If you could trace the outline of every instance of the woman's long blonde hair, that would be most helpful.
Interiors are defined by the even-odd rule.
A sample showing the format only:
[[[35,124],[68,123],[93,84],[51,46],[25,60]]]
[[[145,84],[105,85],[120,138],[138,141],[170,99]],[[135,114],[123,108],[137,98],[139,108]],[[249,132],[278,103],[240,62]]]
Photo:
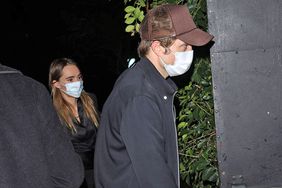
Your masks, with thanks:
[[[61,91],[53,85],[53,81],[59,81],[59,80],[62,75],[62,71],[65,66],[70,65],[74,65],[78,67],[79,68],[78,64],[74,61],[72,59],[66,58],[59,58],[61,59],[56,59],[51,63],[49,71],[49,86],[51,90],[51,94],[53,99],[53,104],[62,123],[66,125],[71,131],[73,133],[77,132],[76,131],[73,121],[74,120],[76,120],[75,116],[72,111],[71,106],[63,97]],[[94,103],[94,102],[87,92],[83,91],[82,92],[80,97],[82,104],[83,108],[87,118],[96,126],[98,126],[99,122],[99,115]]]

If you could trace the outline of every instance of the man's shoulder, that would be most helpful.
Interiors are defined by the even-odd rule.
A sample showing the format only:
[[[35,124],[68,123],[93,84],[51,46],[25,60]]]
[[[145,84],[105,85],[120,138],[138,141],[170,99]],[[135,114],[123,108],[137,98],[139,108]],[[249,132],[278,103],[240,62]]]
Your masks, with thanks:
[[[0,83],[1,87],[8,87],[17,88],[22,90],[26,90],[27,89],[33,91],[33,90],[40,91],[47,91],[47,89],[43,84],[32,78],[23,74],[22,72],[16,69],[0,64],[0,71],[1,81]]]
[[[0,73],[1,75],[8,74],[21,74],[21,72],[20,71],[10,67],[6,66],[2,64],[0,64]]]
[[[144,71],[142,66],[140,66],[139,61],[136,65],[129,68],[122,73],[118,79],[119,80],[123,83],[127,85],[127,84],[131,84],[136,85],[136,83],[141,82],[142,82],[146,79],[146,75]]]
[[[120,90],[118,91],[124,93],[128,93],[128,94],[132,92],[135,93],[143,88],[145,86],[143,86],[146,81],[146,76],[140,67],[136,66],[131,68],[130,68],[123,72],[120,76],[116,82],[115,86],[115,90],[116,89]]]

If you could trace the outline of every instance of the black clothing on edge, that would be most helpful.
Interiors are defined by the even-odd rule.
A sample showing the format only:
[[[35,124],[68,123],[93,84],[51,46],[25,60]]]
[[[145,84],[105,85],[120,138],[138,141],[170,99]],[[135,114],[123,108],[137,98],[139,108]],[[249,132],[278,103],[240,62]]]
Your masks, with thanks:
[[[76,129],[76,133],[71,133],[71,131],[67,130],[70,136],[71,141],[73,145],[74,149],[80,156],[83,162],[85,171],[85,180],[80,188],[94,188],[94,183],[93,170],[95,143],[97,131],[97,126],[92,123],[86,115],[84,111],[82,103],[80,99],[78,99],[78,112],[80,120],[80,122],[79,122],[75,120],[73,122]],[[95,95],[94,94],[90,94],[91,97],[93,101],[96,110],[97,108],[98,110],[97,103],[97,99]]]
[[[84,175],[82,163],[80,158],[75,152],[71,143],[64,132],[57,115],[53,107],[50,96],[47,89],[40,83],[28,77],[23,75],[18,71],[2,65],[0,65],[0,133],[0,188],[77,188],[81,185]]]

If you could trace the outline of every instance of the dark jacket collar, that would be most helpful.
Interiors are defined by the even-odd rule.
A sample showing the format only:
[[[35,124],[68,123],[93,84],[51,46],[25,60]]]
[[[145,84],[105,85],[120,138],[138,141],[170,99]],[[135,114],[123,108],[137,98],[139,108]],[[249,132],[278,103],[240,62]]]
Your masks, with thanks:
[[[150,80],[153,87],[157,89],[158,92],[159,90],[161,94],[168,95],[173,95],[177,89],[177,87],[170,77],[169,77],[166,79],[162,76],[151,62],[146,58],[141,58],[141,60],[136,64],[141,64],[138,66],[141,66],[144,71],[146,75]]]

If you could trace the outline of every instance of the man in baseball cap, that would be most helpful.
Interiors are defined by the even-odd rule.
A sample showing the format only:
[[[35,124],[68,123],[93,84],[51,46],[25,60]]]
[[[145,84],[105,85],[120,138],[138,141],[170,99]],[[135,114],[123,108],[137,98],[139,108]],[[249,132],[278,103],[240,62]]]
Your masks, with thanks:
[[[190,45],[196,46],[200,46],[204,45],[210,41],[213,37],[213,36],[197,28],[194,22],[192,17],[189,12],[187,5],[178,5],[166,4],[153,9],[148,13],[143,21],[142,26],[140,31],[141,39],[144,40],[151,41],[159,39],[165,37],[174,37],[181,40],[186,43]]]
[[[175,76],[183,74],[190,68],[193,58],[193,53],[192,46],[202,46],[208,43],[214,37],[198,28],[197,28],[189,11],[187,5],[183,5],[165,4],[149,11],[149,12],[145,17],[141,25],[140,30],[141,41],[138,48],[138,52],[141,57],[147,57],[154,65],[157,69],[165,78],[168,76]]]
[[[197,28],[190,14],[186,5],[177,5],[167,4],[155,8],[149,11],[141,24],[140,31],[141,41],[139,45],[138,50],[141,60],[133,66],[125,71],[118,79],[103,108],[101,120],[96,142],[94,159],[95,181],[96,188],[180,188],[179,177],[177,135],[175,121],[175,117],[173,101],[177,88],[170,77],[183,74],[189,69],[193,59],[193,53],[192,46],[199,46],[204,45],[211,40],[213,36]]]

